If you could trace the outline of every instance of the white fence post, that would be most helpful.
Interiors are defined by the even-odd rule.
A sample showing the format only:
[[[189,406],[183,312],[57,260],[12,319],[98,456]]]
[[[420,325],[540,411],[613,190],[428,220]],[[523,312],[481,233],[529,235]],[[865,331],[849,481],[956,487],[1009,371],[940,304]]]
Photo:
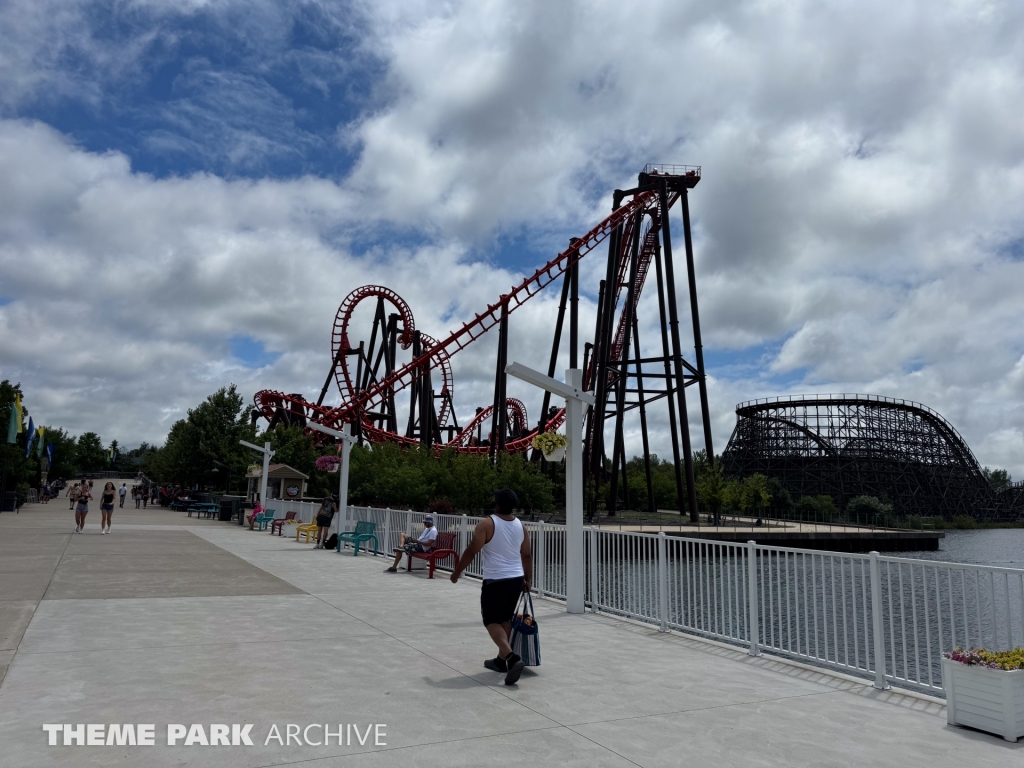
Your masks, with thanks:
[[[467,546],[467,514],[463,512],[459,521],[458,538],[459,558],[465,550]],[[456,557],[456,565],[458,559]]]
[[[544,521],[540,521],[538,528],[537,543],[537,548],[535,558],[536,569],[537,573],[535,575],[537,583],[536,587],[539,597],[544,597],[546,585],[546,557],[545,548],[546,544],[545,527]]]
[[[659,631],[664,632],[668,631],[668,596],[667,591],[668,587],[667,568],[666,537],[664,531],[658,532],[658,562],[659,616],[660,622]]]
[[[875,678],[874,687],[880,690],[888,690],[889,686],[885,679],[885,655],[884,638],[882,624],[882,616],[880,572],[878,558],[880,554],[876,551],[870,551],[869,556],[873,642],[875,671]]]
[[[756,542],[751,540],[747,542],[747,563],[748,595],[747,599],[749,655],[754,656],[760,656],[759,643],[759,611],[757,595],[758,578],[757,573],[757,555]]]
[[[598,529],[592,526],[590,529],[590,534],[589,538],[590,544],[590,561],[589,566],[591,603],[592,612],[599,613],[599,596],[598,589],[599,585],[598,572]]]
[[[390,510],[389,508],[384,511],[384,523],[383,527],[382,550],[386,553],[392,553],[390,545]]]

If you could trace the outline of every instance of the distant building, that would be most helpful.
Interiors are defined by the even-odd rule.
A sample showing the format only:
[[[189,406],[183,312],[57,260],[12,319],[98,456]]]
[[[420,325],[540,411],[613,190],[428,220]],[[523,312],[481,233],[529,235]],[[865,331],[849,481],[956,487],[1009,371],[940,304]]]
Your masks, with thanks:
[[[306,496],[308,476],[286,464],[270,464],[268,469],[267,500],[274,499],[300,500]],[[261,482],[262,467],[249,470],[245,476],[248,482],[247,498],[251,501],[259,491]]]

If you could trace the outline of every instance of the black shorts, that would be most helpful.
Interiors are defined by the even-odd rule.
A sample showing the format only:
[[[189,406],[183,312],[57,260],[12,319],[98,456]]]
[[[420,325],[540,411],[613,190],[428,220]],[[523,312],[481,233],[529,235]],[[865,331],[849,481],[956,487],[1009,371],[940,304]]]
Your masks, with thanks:
[[[411,554],[425,552],[426,550],[420,542],[415,540],[410,540],[405,543],[402,548],[405,552]]]
[[[512,578],[484,580],[481,592],[481,612],[484,625],[501,624],[512,620],[516,606],[525,586],[525,578],[521,576]]]
[[[328,515],[317,515],[316,519],[316,523],[318,527],[323,528],[329,528],[332,523],[332,516]]]

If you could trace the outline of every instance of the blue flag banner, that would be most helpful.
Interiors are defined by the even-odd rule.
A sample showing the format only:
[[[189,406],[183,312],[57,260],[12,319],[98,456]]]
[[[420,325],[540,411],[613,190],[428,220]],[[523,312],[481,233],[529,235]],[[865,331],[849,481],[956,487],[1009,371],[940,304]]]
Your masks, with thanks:
[[[26,442],[25,459],[30,457],[36,434],[32,417],[30,416],[29,426],[28,428]]]
[[[55,444],[51,443],[46,446],[45,452],[47,457],[47,470],[49,470],[52,465],[53,461],[54,449],[54,445]]]

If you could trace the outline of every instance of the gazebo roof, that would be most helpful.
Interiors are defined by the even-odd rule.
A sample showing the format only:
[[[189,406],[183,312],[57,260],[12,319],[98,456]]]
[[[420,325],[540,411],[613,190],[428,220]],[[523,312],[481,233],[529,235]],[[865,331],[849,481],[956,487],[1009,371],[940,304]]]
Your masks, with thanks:
[[[308,479],[309,476],[290,466],[282,463],[270,464],[268,468],[268,478],[295,478]],[[260,477],[262,469],[256,472],[247,472],[245,477],[249,478]]]

